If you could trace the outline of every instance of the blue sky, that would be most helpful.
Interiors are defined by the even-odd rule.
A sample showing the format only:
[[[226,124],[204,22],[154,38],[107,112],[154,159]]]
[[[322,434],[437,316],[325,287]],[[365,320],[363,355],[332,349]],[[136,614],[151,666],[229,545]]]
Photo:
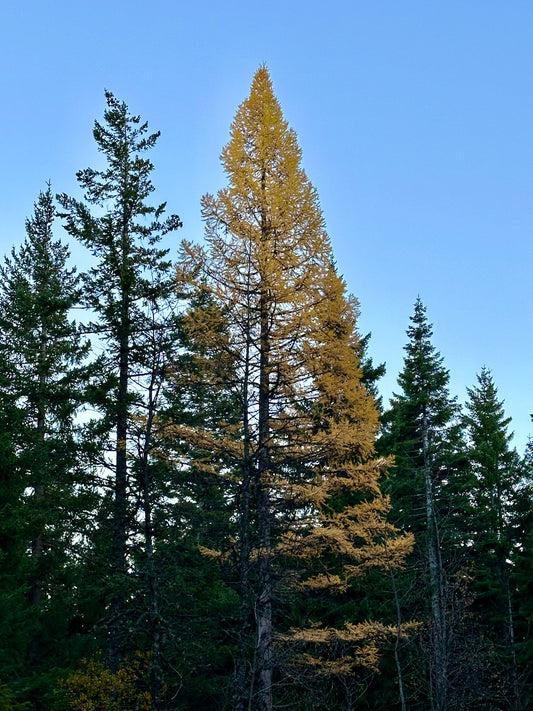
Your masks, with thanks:
[[[380,387],[387,401],[403,363],[406,327],[419,293],[434,324],[434,341],[451,373],[452,390],[462,402],[483,364],[491,369],[516,435],[515,442],[521,451],[533,427],[528,414],[533,411],[533,232],[533,5],[530,0],[362,1],[318,3],[310,0],[261,3],[98,0],[52,0],[48,3],[20,0],[0,8],[1,94],[0,255],[24,238],[24,222],[38,193],[50,179],[55,191],[77,194],[75,171],[99,164],[91,132],[94,119],[103,116],[105,87],[113,92],[163,134],[154,153],[156,195],[185,221],[180,237],[201,240],[200,197],[225,185],[218,159],[238,104],[247,96],[255,69],[266,62],[286,117],[298,134],[307,173],[318,191],[339,268],[361,305],[360,331],[372,331],[371,353],[377,361],[387,361],[388,374]],[[78,249],[74,256],[83,268],[83,253]]]

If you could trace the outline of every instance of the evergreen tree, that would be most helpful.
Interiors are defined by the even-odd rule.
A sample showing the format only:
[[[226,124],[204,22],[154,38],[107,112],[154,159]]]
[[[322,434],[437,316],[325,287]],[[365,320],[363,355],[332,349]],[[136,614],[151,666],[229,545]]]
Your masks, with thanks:
[[[514,536],[518,543],[513,557],[514,567],[512,571],[512,590],[516,589],[517,603],[517,635],[516,642],[519,671],[519,680],[525,691],[524,696],[532,699],[533,639],[531,632],[533,621],[533,439],[529,438],[522,463],[522,477],[517,490]]]
[[[381,451],[395,456],[395,464],[385,488],[392,500],[391,517],[396,524],[413,532],[417,542],[413,559],[414,571],[417,576],[427,569],[428,581],[426,598],[429,604],[430,638],[427,651],[430,674],[430,697],[431,709],[442,711],[448,707],[450,636],[448,628],[446,569],[445,550],[453,534],[450,524],[461,497],[464,482],[462,445],[457,418],[459,411],[456,400],[449,395],[449,375],[442,358],[431,342],[432,328],[426,317],[426,309],[418,297],[407,334],[409,338],[403,370],[397,378],[403,392],[393,397],[389,411],[385,413],[384,426],[380,444]],[[415,609],[415,616],[423,611]]]
[[[169,362],[176,345],[176,332],[170,304],[174,293],[171,264],[160,244],[162,237],[182,225],[175,214],[163,220],[166,205],[151,206],[147,201],[154,189],[150,176],[154,165],[144,154],[156,144],[159,133],[149,134],[147,124],[131,114],[125,104],[106,91],[107,106],[103,123],[96,121],[93,133],[98,148],[106,158],[106,167],[100,171],[89,168],[77,173],[78,181],[85,192],[83,201],[64,195],[59,196],[67,231],[89,248],[97,261],[85,279],[84,302],[96,319],[92,326],[105,350],[99,361],[101,380],[93,395],[102,417],[94,424],[94,434],[104,437],[100,465],[109,471],[112,497],[108,582],[111,600],[108,616],[108,650],[111,669],[116,671],[124,657],[127,631],[136,616],[128,603],[136,591],[127,592],[133,578],[128,571],[128,540],[138,524],[137,506],[142,520],[143,560],[150,634],[152,703],[156,709],[161,686],[158,593],[153,564],[153,508],[159,492],[151,462],[156,414]]]
[[[511,418],[505,416],[503,402],[498,399],[498,394],[491,372],[484,367],[478,377],[478,385],[472,388],[467,388],[469,399],[466,404],[467,413],[464,418],[464,423],[468,430],[470,446],[469,457],[473,471],[475,486],[470,492],[472,497],[476,516],[470,530],[475,545],[481,545],[488,554],[502,560],[509,555],[510,516],[511,508],[520,472],[515,451],[510,448],[510,442],[513,436],[508,430]],[[483,551],[477,549],[476,556]]]
[[[498,689],[502,708],[522,709],[517,673],[515,631],[516,606],[511,585],[511,562],[514,550],[524,542],[516,539],[516,514],[518,487],[522,472],[518,455],[509,445],[513,435],[507,431],[512,418],[505,416],[503,402],[498,399],[498,394],[491,372],[484,367],[478,377],[477,386],[467,389],[469,398],[464,419],[470,442],[469,455],[473,476],[469,493],[474,513],[470,521],[468,543],[471,549],[473,573],[472,588],[476,597],[476,608],[486,633],[503,653],[505,664],[498,671],[502,681]]]
[[[360,337],[358,347],[358,354],[361,370],[361,381],[366,387],[369,393],[373,397],[381,417],[383,410],[382,399],[379,393],[377,383],[386,374],[386,364],[382,363],[375,365],[372,358],[368,353],[368,347],[370,342],[371,332],[364,336]]]
[[[27,700],[32,693],[38,708],[45,692],[41,687],[46,669],[67,663],[68,623],[75,614],[72,594],[74,559],[72,554],[79,523],[79,499],[83,484],[79,466],[80,444],[74,417],[84,402],[84,375],[82,367],[88,348],[71,317],[71,310],[79,301],[79,285],[75,270],[67,266],[69,251],[61,242],[53,238],[54,207],[50,187],[38,197],[32,217],[26,221],[27,238],[19,249],[14,248],[0,269],[0,350],[3,454],[2,461],[2,555],[3,561],[1,635],[4,641],[0,646],[7,654],[3,659],[3,667],[17,683]],[[55,640],[60,629],[65,643],[58,649]],[[37,684],[33,692],[28,685]],[[13,627],[18,630],[14,640]]]
[[[347,590],[351,581],[373,566],[401,563],[410,544],[404,537],[393,540],[396,531],[383,518],[387,505],[376,484],[386,462],[372,458],[378,423],[376,407],[361,378],[360,343],[356,330],[357,304],[346,296],[343,280],[336,274],[317,196],[300,164],[301,151],[273,93],[268,71],[262,66],[255,75],[250,95],[239,107],[222,160],[229,182],[228,187],[202,199],[209,253],[185,244],[189,263],[181,278],[207,293],[228,327],[212,328],[207,321],[189,320],[187,326],[196,339],[202,338],[212,353],[229,359],[232,364],[228,385],[238,398],[240,422],[218,422],[215,428],[184,426],[175,430],[178,438],[205,452],[204,469],[225,480],[238,512],[235,553],[241,611],[236,670],[235,709],[244,709],[247,704],[264,711],[272,709],[276,662],[274,640],[281,627],[281,600],[288,591]],[[336,646],[344,650],[345,662],[330,660],[331,676],[349,674],[354,667],[375,662],[376,648],[364,644],[376,629],[353,624],[341,629],[313,629],[284,634],[284,642],[308,651],[307,661],[319,667],[322,648]]]

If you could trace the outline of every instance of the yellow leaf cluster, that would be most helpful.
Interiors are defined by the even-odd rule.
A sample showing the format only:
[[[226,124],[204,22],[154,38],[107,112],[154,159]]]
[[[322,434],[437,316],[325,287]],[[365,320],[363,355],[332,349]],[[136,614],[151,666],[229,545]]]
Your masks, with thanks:
[[[268,551],[244,543],[250,566],[260,557],[278,565],[284,579],[309,592],[341,592],[371,567],[400,567],[412,547],[412,540],[386,521],[390,502],[380,493],[380,480],[391,461],[375,456],[374,445],[380,423],[375,402],[362,381],[357,324],[359,307],[336,270],[316,191],[300,164],[301,154],[295,134],[284,119],[265,66],[255,76],[249,97],[240,105],[231,128],[231,139],[220,156],[228,181],[227,187],[201,200],[206,229],[206,251],[185,243],[178,278],[180,291],[195,293],[204,306],[192,309],[184,318],[184,330],[191,342],[192,379],[235,392],[242,410],[239,424],[217,423],[217,427],[175,426],[173,435],[199,451],[196,472],[209,472],[228,484],[228,495],[239,501],[239,483],[246,480],[246,498],[258,507],[246,521],[257,521],[269,509]],[[372,668],[377,664],[377,648],[390,631],[367,623],[359,627],[314,631],[315,638],[291,637],[296,642],[318,643],[317,634],[324,644],[358,646],[357,652],[336,654],[338,669],[357,664]]]
[[[122,664],[116,672],[112,672],[108,669],[98,660],[85,660],[80,668],[71,674],[61,685],[67,692],[69,708],[73,711],[122,711],[128,708],[147,711],[151,708],[151,697],[149,692],[142,688],[141,679],[146,670],[148,662],[145,656],[139,654]]]
[[[341,630],[315,625],[305,629],[292,629],[289,634],[279,636],[279,644],[288,643],[304,649],[295,655],[294,662],[297,666],[312,667],[315,673],[325,676],[340,676],[353,674],[357,668],[364,668],[378,673],[379,652],[387,642],[396,640],[399,632],[397,627],[385,625],[375,621],[368,620],[359,624],[347,623]],[[419,623],[409,622],[402,627],[401,633],[404,637],[419,627]]]

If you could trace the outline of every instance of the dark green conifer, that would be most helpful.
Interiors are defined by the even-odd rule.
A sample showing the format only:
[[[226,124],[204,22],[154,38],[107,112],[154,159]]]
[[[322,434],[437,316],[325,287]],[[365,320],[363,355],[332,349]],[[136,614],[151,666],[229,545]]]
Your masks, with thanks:
[[[142,519],[141,531],[144,587],[151,649],[152,696],[156,700],[161,686],[159,650],[160,640],[157,584],[153,556],[154,551],[153,518],[156,499],[160,495],[151,462],[156,414],[162,386],[176,341],[175,321],[171,303],[174,297],[173,270],[165,249],[159,245],[163,236],[181,226],[176,214],[164,219],[165,203],[153,207],[148,200],[154,189],[151,179],[153,164],[145,155],[156,143],[160,133],[148,134],[148,125],[130,113],[125,103],[106,91],[107,106],[103,123],[96,121],[93,133],[98,149],[104,154],[106,165],[102,170],[86,169],[78,172],[77,179],[85,193],[82,201],[63,195],[59,196],[67,231],[91,250],[97,262],[85,279],[84,302],[95,318],[91,326],[104,349],[99,364],[101,379],[93,394],[101,416],[93,431],[103,437],[100,463],[109,470],[112,495],[110,546],[107,559],[111,603],[108,612],[108,649],[111,668],[117,669],[125,653],[127,635],[140,616],[127,606],[135,590],[127,592],[133,578],[128,570],[129,540]]]
[[[491,642],[495,651],[490,657],[490,666],[499,679],[495,700],[511,709],[521,710],[521,693],[518,676],[516,628],[517,596],[512,584],[513,555],[523,547],[524,541],[516,528],[519,486],[523,471],[517,452],[510,444],[513,434],[508,431],[512,418],[506,416],[491,373],[485,366],[478,376],[477,386],[467,389],[469,397],[464,422],[469,438],[469,457],[472,475],[469,491],[473,514],[469,521],[468,538],[465,543],[470,553],[472,578],[471,589],[475,597],[474,607],[482,625],[484,634]]]
[[[391,515],[395,524],[414,533],[416,542],[410,566],[411,576],[403,578],[403,586],[413,586],[414,593],[410,595],[404,614],[407,618],[428,616],[430,635],[426,643],[426,656],[429,669],[429,703],[431,709],[441,711],[448,704],[450,646],[449,621],[447,611],[447,574],[450,557],[445,554],[452,530],[449,525],[452,506],[450,492],[460,475],[463,450],[458,423],[459,407],[449,392],[449,373],[443,364],[443,359],[431,342],[432,328],[427,320],[425,307],[418,297],[407,333],[409,338],[403,370],[397,378],[403,392],[392,397],[390,409],[385,413],[380,448],[383,453],[395,455],[395,464],[384,487],[391,497]]]
[[[88,348],[72,318],[71,310],[79,300],[79,285],[75,270],[67,266],[69,255],[67,247],[53,238],[54,206],[49,186],[38,198],[32,217],[26,221],[27,237],[22,246],[13,250],[0,269],[0,382],[2,455],[1,460],[2,578],[0,582],[0,657],[4,671],[17,687],[15,696],[27,700],[45,695],[43,676],[47,669],[67,663],[69,644],[68,620],[74,615],[72,558],[71,554],[76,536],[82,484],[79,468],[80,446],[75,417],[83,403],[85,377],[82,367]],[[58,633],[62,638],[62,645],[56,643]]]

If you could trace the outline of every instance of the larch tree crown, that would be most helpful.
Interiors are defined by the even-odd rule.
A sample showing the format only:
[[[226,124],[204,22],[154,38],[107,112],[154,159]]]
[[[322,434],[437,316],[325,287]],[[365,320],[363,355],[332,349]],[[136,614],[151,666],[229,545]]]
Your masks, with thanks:
[[[226,479],[239,507],[239,522],[234,544],[238,566],[242,635],[256,635],[252,646],[242,638],[236,668],[236,708],[245,708],[248,667],[257,682],[258,709],[272,709],[272,681],[276,663],[276,642],[306,651],[291,658],[293,667],[304,659],[325,674],[351,673],[355,666],[376,666],[376,625],[364,628],[342,619],[342,630],[318,629],[319,620],[308,620],[313,629],[285,630],[276,629],[276,609],[287,590],[298,590],[300,596],[344,591],[369,568],[401,565],[412,543],[385,520],[389,501],[380,493],[379,482],[388,461],[373,454],[379,419],[374,399],[362,382],[356,300],[346,295],[345,283],[337,273],[316,190],[301,166],[301,151],[275,97],[267,68],[257,70],[249,96],[239,107],[231,129],[231,137],[221,156],[229,186],[203,198],[207,251],[184,242],[182,266],[177,274],[183,290],[195,288],[213,304],[211,330],[206,312],[191,312],[186,320],[189,336],[218,360],[229,357],[233,370],[231,385],[240,404],[240,424],[210,432],[207,428],[177,428],[178,436],[212,454],[212,471]],[[335,662],[323,648],[340,643],[344,650],[342,660]],[[251,647],[254,651],[252,664],[246,659]],[[381,626],[378,637],[391,633]],[[365,644],[372,637],[371,650]]]

